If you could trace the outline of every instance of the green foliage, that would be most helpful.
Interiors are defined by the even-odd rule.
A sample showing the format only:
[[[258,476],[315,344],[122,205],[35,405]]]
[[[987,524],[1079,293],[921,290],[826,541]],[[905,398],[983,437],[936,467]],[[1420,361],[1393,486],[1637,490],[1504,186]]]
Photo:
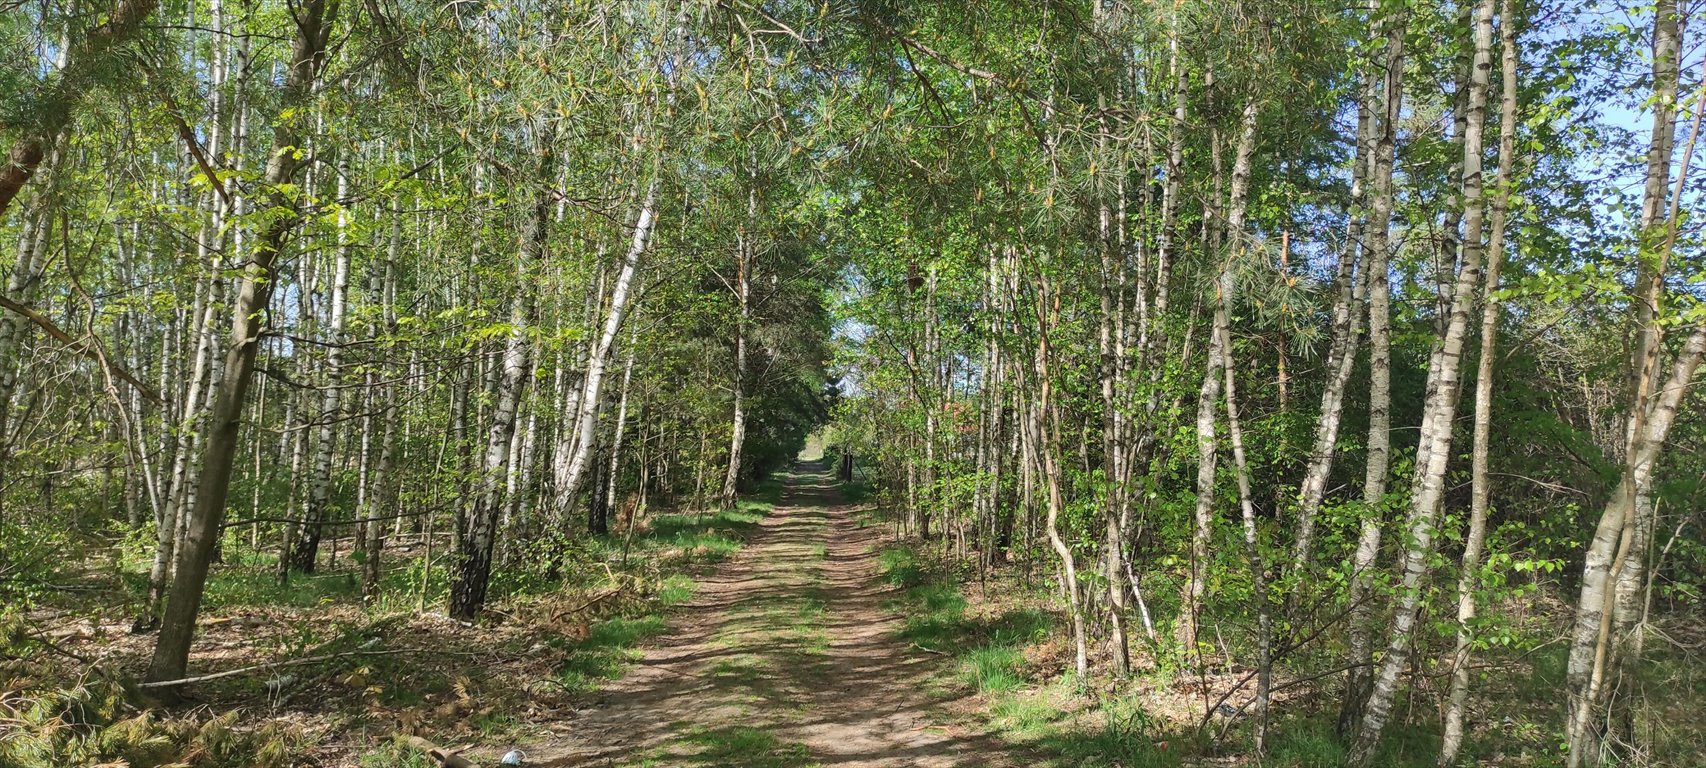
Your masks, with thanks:
[[[1017,649],[1011,647],[992,646],[970,650],[964,656],[956,673],[957,681],[979,692],[997,694],[1010,692],[1022,686],[1024,681],[1021,675],[1024,661],[1022,653]]]
[[[629,663],[637,657],[635,645],[662,632],[665,627],[663,618],[655,613],[631,618],[622,617],[610,619],[594,625],[585,639],[568,644],[569,657],[558,670],[557,681],[562,688],[571,693],[584,693],[592,690],[602,683],[619,678]]]
[[[900,3],[344,3],[329,28],[327,71],[298,104],[280,91],[301,2],[168,3],[68,93],[54,91],[112,4],[39,0],[0,12],[1,146],[10,147],[53,114],[73,118],[0,221],[8,294],[64,328],[74,344],[0,311],[0,603],[41,618],[135,612],[147,591],[156,516],[230,480],[220,555],[202,599],[206,610],[385,616],[442,602],[476,514],[500,520],[489,599],[522,603],[622,584],[642,595],[590,628],[565,677],[604,680],[692,583],[671,571],[727,560],[778,497],[776,477],[830,421],[827,456],[856,456],[848,500],[883,504],[903,531],[929,531],[967,563],[1054,573],[1042,526],[1049,509],[1078,570],[1093,642],[1107,638],[1108,561],[1127,559],[1160,626],[1179,621],[1181,576],[1196,566],[1207,575],[1203,613],[1228,629],[1204,647],[1248,662],[1255,605],[1274,606],[1289,673],[1312,674],[1337,663],[1353,580],[1368,575],[1382,627],[1416,471],[1417,441],[1461,231],[1466,2]],[[1504,660],[1539,653],[1566,617],[1587,535],[1621,476],[1630,345],[1643,268],[1666,264],[1652,326],[1665,331],[1655,365],[1668,371],[1685,331],[1706,312],[1698,182],[1665,182],[1666,200],[1641,201],[1652,7],[1589,8],[1522,2],[1497,27],[1520,32],[1519,111],[1510,125],[1517,145],[1494,377],[1490,540],[1469,581],[1483,609],[1469,628],[1476,651]],[[1360,336],[1314,547],[1301,569],[1285,567],[1329,373],[1339,263],[1368,291],[1370,178],[1357,178],[1358,122],[1399,9],[1406,25],[1391,234],[1393,463],[1384,497],[1362,501],[1373,372]],[[1028,686],[1018,648],[1065,625],[1049,610],[980,617],[953,583],[957,572],[904,548],[881,554],[910,643],[963,657],[958,681],[1006,697]],[[1706,591],[1706,435],[1696,386],[1654,467],[1651,619],[1695,623]],[[1221,466],[1201,494],[1213,515],[1206,563],[1193,555],[1197,403],[1221,270],[1231,274],[1228,331],[1257,530],[1252,564],[1240,530],[1224,406],[1215,419]],[[281,242],[229,479],[197,476],[237,280],[260,242]],[[1439,658],[1456,633],[1453,590],[1466,535],[1468,418],[1455,418],[1442,528],[1431,552],[1418,657]],[[277,550],[321,480],[334,565],[278,582]],[[592,426],[597,468],[576,495],[558,488],[593,353],[609,363]],[[1171,758],[1140,752],[1151,724],[1127,712],[1100,724],[1084,761],[1140,765]],[[737,390],[746,432],[733,480],[757,496],[712,513],[731,455]],[[1335,744],[1284,733],[1273,758],[1308,766],[1339,760]],[[396,534],[374,561],[345,554],[359,518],[371,514]],[[1351,554],[1370,520],[1387,525],[1376,574],[1352,573]],[[516,413],[501,417],[500,363],[510,346],[524,355]],[[324,640],[343,619],[294,627],[269,641],[300,649]],[[626,317],[613,314],[613,285],[632,247],[639,267]],[[1163,681],[1198,660],[1162,641],[1149,650]],[[1634,676],[1663,673],[1693,691],[1680,661],[1656,651]],[[1256,140],[1245,164],[1234,158],[1243,107],[1254,107]],[[360,601],[357,564],[380,564],[379,593]],[[1230,228],[1231,187],[1249,185],[1242,228]],[[610,491],[610,536],[584,514]],[[268,183],[273,158],[301,162],[301,173]],[[1699,108],[1688,58],[1680,113]],[[1675,230],[1641,220],[1675,205]],[[651,241],[634,242],[646,199]],[[1420,756],[1421,731],[1394,742]],[[122,368],[160,395],[112,378]],[[811,594],[786,607],[818,614]]]

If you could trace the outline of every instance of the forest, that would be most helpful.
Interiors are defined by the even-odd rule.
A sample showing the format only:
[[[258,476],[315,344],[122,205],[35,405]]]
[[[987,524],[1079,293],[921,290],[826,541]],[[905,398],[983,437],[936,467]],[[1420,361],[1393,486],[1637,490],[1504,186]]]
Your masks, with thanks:
[[[1663,0],[0,0],[0,740],[0,768],[210,768],[310,766],[1036,766],[1700,766],[1706,734],[1706,345],[1706,183],[1692,167],[1706,103],[1706,1]]]

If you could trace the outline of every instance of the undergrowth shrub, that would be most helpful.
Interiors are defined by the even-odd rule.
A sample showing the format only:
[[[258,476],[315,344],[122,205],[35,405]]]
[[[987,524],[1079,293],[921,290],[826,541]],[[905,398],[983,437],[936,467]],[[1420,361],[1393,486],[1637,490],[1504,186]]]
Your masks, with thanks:
[[[240,712],[234,710],[213,718],[163,717],[134,705],[135,697],[120,681],[86,670],[79,677],[41,654],[41,643],[29,636],[20,617],[0,614],[0,768],[285,768],[303,740],[297,732],[277,722],[250,729],[239,727]]]
[[[213,718],[159,718],[149,711],[136,711],[127,704],[123,687],[105,678],[91,678],[71,687],[22,692],[11,690],[0,696],[0,710],[6,721],[0,728],[0,768],[213,768],[286,768],[302,739],[288,727],[274,723],[247,730],[238,727],[240,713],[234,710]]]

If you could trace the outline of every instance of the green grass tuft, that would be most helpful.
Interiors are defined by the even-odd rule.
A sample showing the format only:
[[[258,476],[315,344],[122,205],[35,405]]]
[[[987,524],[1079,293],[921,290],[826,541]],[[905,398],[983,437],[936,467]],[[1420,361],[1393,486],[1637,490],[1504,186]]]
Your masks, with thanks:
[[[955,678],[982,693],[1006,693],[1020,688],[1024,682],[1022,675],[1023,655],[1019,650],[1010,647],[990,646],[969,651],[963,656]]]

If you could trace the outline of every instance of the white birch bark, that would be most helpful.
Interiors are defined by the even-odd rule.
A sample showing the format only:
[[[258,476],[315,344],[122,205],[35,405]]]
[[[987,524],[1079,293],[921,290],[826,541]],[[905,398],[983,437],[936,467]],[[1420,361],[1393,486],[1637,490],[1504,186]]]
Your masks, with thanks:
[[[726,469],[720,499],[722,509],[732,509],[735,505],[747,428],[746,399],[751,311],[752,257],[750,235],[743,230],[736,245],[736,274],[735,289],[738,312],[735,330],[735,344],[734,365],[731,381],[732,397],[731,435]],[[749,193],[748,223],[752,221],[755,210],[755,195]]]
[[[551,181],[555,176],[555,144],[549,137],[541,139],[538,174],[532,180],[538,187],[517,247],[515,291],[511,300],[509,330],[500,365],[495,402],[491,410],[474,503],[458,542],[448,605],[448,615],[457,620],[472,621],[484,607],[502,511],[518,410],[532,370],[530,363],[531,342],[530,333],[535,310],[535,278],[544,259],[551,221]]]
[[[1033,437],[1033,441],[1042,443],[1038,448],[1042,463],[1041,472],[1047,487],[1045,531],[1049,544],[1061,561],[1062,587],[1067,594],[1073,629],[1075,672],[1081,679],[1086,675],[1088,666],[1086,631],[1074,554],[1060,534],[1058,527],[1059,517],[1064,508],[1062,493],[1062,471],[1059,465],[1060,445],[1059,411],[1053,400],[1050,340],[1051,313],[1045,304],[1049,293],[1046,282],[1039,292],[1038,307],[1038,341],[1036,363],[1039,396],[1033,417],[1033,429],[1040,433]]]
[[[1485,209],[1482,176],[1483,137],[1491,62],[1493,0],[1479,0],[1474,13],[1474,55],[1467,89],[1465,130],[1463,136],[1462,182],[1464,231],[1460,269],[1450,296],[1451,309],[1438,355],[1439,365],[1429,371],[1429,397],[1425,403],[1407,526],[1408,539],[1401,571],[1401,582],[1385,655],[1379,661],[1359,732],[1347,759],[1349,764],[1358,768],[1369,765],[1394,701],[1399,676],[1409,662],[1409,651],[1432,553],[1445,488],[1446,472],[1453,436],[1453,423],[1460,392],[1461,360],[1476,283],[1480,280],[1484,254],[1483,231]]]
[[[1368,74],[1379,83],[1380,99],[1373,109],[1375,142],[1370,164],[1369,216],[1364,235],[1370,359],[1369,423],[1365,451],[1366,463],[1362,494],[1363,516],[1349,578],[1348,669],[1337,729],[1342,734],[1349,734],[1360,720],[1371,674],[1373,608],[1370,598],[1386,513],[1385,504],[1390,467],[1390,348],[1389,229],[1393,206],[1393,172],[1397,122],[1402,112],[1404,63],[1403,43],[1409,19],[1401,8],[1394,17],[1382,20],[1386,36],[1384,71]],[[1379,2],[1370,2],[1371,15],[1379,13]]]
[[[589,358],[576,412],[577,427],[571,437],[573,441],[570,445],[558,447],[560,454],[570,456],[567,462],[560,465],[554,511],[560,520],[568,520],[568,509],[580,489],[592,454],[604,375],[611,350],[628,311],[634,279],[648,246],[656,215],[657,178],[649,182],[640,204],[633,235],[611,292],[610,303],[601,332]]]
[[[1337,272],[1338,291],[1332,314],[1333,335],[1324,367],[1329,376],[1323,390],[1309,463],[1299,487],[1299,500],[1290,573],[1296,575],[1306,572],[1312,552],[1316,517],[1326,497],[1327,484],[1337,457],[1336,449],[1346,389],[1356,361],[1362,314],[1361,306],[1368,269],[1357,270],[1359,256],[1366,259],[1362,244],[1367,228],[1366,200],[1371,159],[1376,151],[1374,105],[1378,80],[1371,74],[1364,77],[1359,98],[1358,124],[1351,182],[1351,214]]]
[[[1675,143],[1675,120],[1680,61],[1680,11],[1674,0],[1659,0],[1654,9],[1653,61],[1654,103],[1639,235],[1640,249],[1633,302],[1634,336],[1628,367],[1627,401],[1629,414],[1624,430],[1625,449],[1619,481],[1602,513],[1584,557],[1583,574],[1566,671],[1568,768],[1598,764],[1604,756],[1602,723],[1612,719],[1599,716],[1611,670],[1629,663],[1624,657],[1637,616],[1630,606],[1639,588],[1642,528],[1649,525],[1651,469],[1664,443],[1685,386],[1691,381],[1706,340],[1706,326],[1697,327],[1684,345],[1663,388],[1655,391],[1664,332],[1658,318],[1666,268],[1676,236],[1682,180],[1686,177],[1694,143],[1691,137],[1674,198],[1667,195]]]
[[[1465,711],[1470,679],[1470,660],[1474,635],[1471,625],[1477,614],[1476,597],[1490,501],[1489,456],[1494,374],[1500,304],[1496,294],[1505,246],[1505,232],[1513,180],[1517,100],[1518,54],[1512,0],[1501,0],[1499,30],[1501,41],[1501,100],[1497,179],[1492,198],[1479,356],[1476,384],[1471,455],[1471,508],[1458,582],[1457,636],[1438,764],[1443,767],[1454,764],[1463,741]]]
[[[315,432],[314,449],[311,459],[307,507],[302,535],[291,555],[291,567],[300,572],[311,573],[315,570],[319,545],[329,513],[331,499],[333,459],[336,431],[342,422],[342,371],[347,318],[348,286],[352,249],[348,234],[349,209],[341,206],[336,218],[338,245],[334,257],[332,281],[328,298],[327,347],[322,376],[319,381],[322,391]],[[340,201],[348,198],[349,167],[346,159],[337,166],[337,197]]]

